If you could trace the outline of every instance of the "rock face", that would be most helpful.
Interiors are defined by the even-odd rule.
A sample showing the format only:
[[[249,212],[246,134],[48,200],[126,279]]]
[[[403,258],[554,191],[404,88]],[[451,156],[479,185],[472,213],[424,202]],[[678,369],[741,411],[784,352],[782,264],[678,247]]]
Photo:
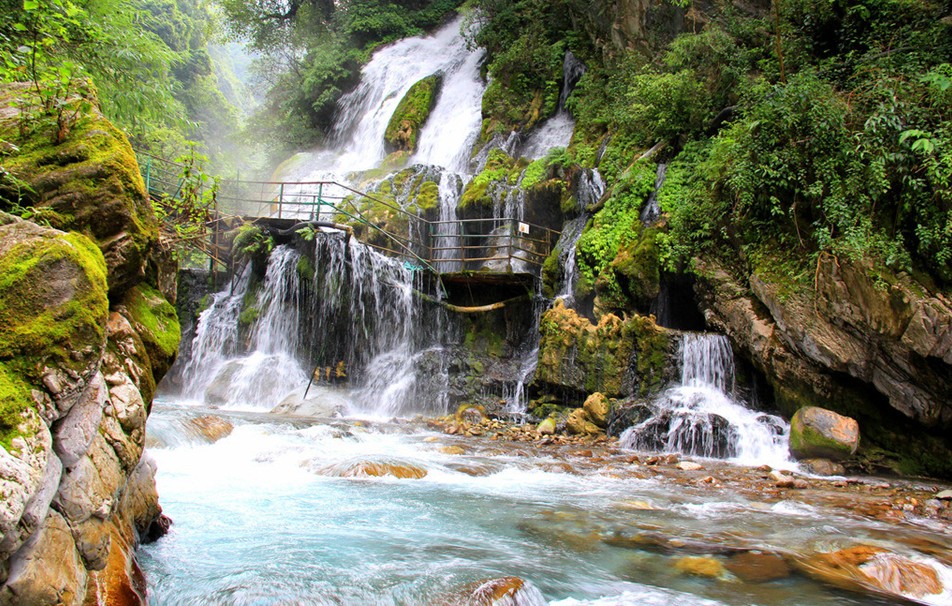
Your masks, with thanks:
[[[0,558],[0,604],[144,604],[144,583],[133,556],[140,537],[157,536],[151,528],[161,514],[154,482],[155,465],[143,454],[147,413],[157,381],[173,361],[177,347],[178,321],[166,298],[144,279],[157,233],[126,138],[98,116],[80,117],[67,142],[50,147],[47,134],[39,131],[29,140],[20,139],[6,119],[0,122],[3,137],[16,141],[22,153],[3,162],[37,191],[39,214],[50,223],[78,231],[68,233],[0,213]]]
[[[699,261],[698,295],[709,326],[729,334],[734,344],[770,380],[778,404],[788,415],[805,406],[822,406],[857,419],[863,434],[863,444],[886,454],[884,464],[899,472],[952,477],[952,446],[948,431],[952,423],[952,331],[952,304],[940,293],[934,293],[908,276],[874,271],[862,264],[824,256],[817,263],[814,288],[790,286],[769,272],[754,273],[743,281],[712,261]],[[911,432],[917,436],[915,442],[906,438]]]
[[[818,407],[804,407],[797,411],[791,420],[790,451],[797,459],[826,458],[834,460],[842,460],[856,453],[860,439],[859,426],[855,420]]]
[[[557,300],[553,308],[544,313],[540,321],[540,341],[538,366],[532,388],[536,392],[556,394],[574,393],[583,399],[589,395],[598,392],[609,398],[656,392],[673,379],[677,368],[675,360],[676,340],[669,338],[668,332],[657,326],[650,318],[635,316],[624,320],[612,314],[603,315],[598,324],[594,324]]]

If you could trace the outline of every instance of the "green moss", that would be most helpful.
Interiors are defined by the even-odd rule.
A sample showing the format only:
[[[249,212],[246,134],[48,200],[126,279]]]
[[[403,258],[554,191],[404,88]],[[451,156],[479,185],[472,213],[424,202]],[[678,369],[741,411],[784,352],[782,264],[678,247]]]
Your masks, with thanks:
[[[296,266],[296,270],[299,278],[301,281],[308,282],[314,278],[315,269],[310,257],[306,255],[302,255],[299,260]]]
[[[523,178],[520,185],[525,189],[529,189],[544,179],[547,171],[547,158],[541,158],[534,161],[525,169]]]
[[[175,308],[152,285],[140,284],[129,291],[124,299],[124,303],[150,355],[154,373],[157,368],[168,368],[176,356],[181,336],[180,324]]]
[[[427,180],[422,182],[416,190],[413,199],[413,207],[420,212],[425,213],[437,209],[439,204],[439,184],[431,180]]]
[[[463,211],[477,207],[492,207],[493,199],[489,192],[490,186],[496,182],[506,182],[509,173],[515,161],[507,154],[501,150],[495,149],[490,152],[484,170],[474,177],[467,185],[458,204],[458,209]]]
[[[99,350],[104,342],[108,309],[105,262],[99,249],[86,237],[78,234],[64,234],[20,225],[5,225],[2,238],[14,238],[18,229],[28,229],[34,233],[8,247],[0,259],[0,441],[5,447],[19,432],[18,427],[24,411],[33,405],[29,389],[34,385],[40,385],[44,368],[48,367],[77,372],[85,371],[90,357],[74,353]]]
[[[243,327],[249,327],[256,321],[259,315],[259,309],[256,307],[247,307],[240,312],[238,319],[239,324]]]
[[[417,139],[420,131],[435,104],[442,82],[442,77],[438,75],[432,75],[415,83],[408,91],[400,102],[389,122],[384,137],[389,150],[394,151],[398,150],[412,152],[416,149]]]
[[[25,434],[20,427],[24,420],[23,414],[32,404],[32,399],[30,395],[30,387],[17,372],[9,370],[5,363],[0,362],[0,445],[10,453],[12,447],[12,440]]]

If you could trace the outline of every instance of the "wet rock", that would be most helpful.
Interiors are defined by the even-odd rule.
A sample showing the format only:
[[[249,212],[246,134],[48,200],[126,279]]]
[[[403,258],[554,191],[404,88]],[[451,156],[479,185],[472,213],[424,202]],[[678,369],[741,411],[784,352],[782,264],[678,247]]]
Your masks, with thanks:
[[[606,428],[608,424],[610,405],[608,398],[600,392],[596,392],[588,397],[583,404],[583,408],[587,414],[590,421],[601,428]]]
[[[942,593],[943,586],[937,570],[927,563],[914,561],[906,557],[875,546],[859,545],[829,553],[820,553],[794,558],[793,563],[799,570],[814,578],[851,591],[884,595],[896,598],[921,598]]]
[[[555,434],[557,426],[556,420],[552,417],[549,417],[544,420],[538,425],[537,430],[540,434],[547,435],[551,435]]]
[[[790,449],[793,456],[799,459],[812,458],[826,458],[834,460],[842,460],[856,453],[860,437],[858,423],[853,419],[819,407],[803,407],[791,418]]]
[[[281,414],[293,416],[325,418],[331,418],[340,416],[341,412],[347,408],[349,404],[348,399],[335,391],[322,388],[312,388],[309,392],[310,397],[304,399],[297,393],[289,395],[271,410],[271,414]]]
[[[390,476],[402,479],[419,479],[425,477],[428,473],[426,469],[411,463],[395,460],[389,461],[353,460],[321,468],[316,471],[323,475],[354,478],[367,477],[379,477]]]
[[[952,500],[952,490],[943,490],[935,495],[935,498],[941,500]]]
[[[791,574],[791,570],[783,558],[777,554],[754,551],[748,551],[735,554],[729,558],[725,565],[727,570],[743,581],[750,583],[759,583],[786,578]]]
[[[587,413],[584,408],[576,408],[570,412],[566,419],[566,427],[570,433],[577,435],[597,435],[601,433],[601,429],[590,420]]]
[[[438,449],[441,453],[449,455],[462,455],[466,453],[465,449],[459,446],[442,446]]]
[[[211,415],[205,415],[188,420],[188,424],[195,434],[201,436],[209,442],[213,443],[231,434],[234,428],[232,423],[223,418]]]
[[[695,576],[714,578],[721,578],[725,576],[726,570],[724,566],[720,561],[710,557],[686,556],[676,560],[674,566],[676,570],[684,574]]]
[[[845,467],[828,459],[806,459],[798,461],[804,470],[815,475],[836,476],[844,475],[846,472]]]
[[[467,600],[467,606],[543,606],[547,603],[540,591],[530,583],[518,577],[503,577],[484,582],[474,589]]]

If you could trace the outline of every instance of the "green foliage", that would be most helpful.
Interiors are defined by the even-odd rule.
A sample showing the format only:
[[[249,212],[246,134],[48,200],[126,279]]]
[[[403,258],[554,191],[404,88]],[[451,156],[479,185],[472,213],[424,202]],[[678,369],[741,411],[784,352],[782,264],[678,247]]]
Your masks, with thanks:
[[[467,185],[458,204],[460,211],[476,207],[492,207],[493,199],[489,191],[494,182],[508,181],[508,176],[514,164],[514,160],[503,151],[495,148],[489,155],[484,170],[474,177]]]
[[[656,171],[653,164],[646,162],[640,162],[617,184],[601,209],[594,216],[585,229],[577,245],[577,260],[580,277],[579,294],[583,295],[594,286],[597,278],[617,255],[620,248],[637,238],[642,229],[639,216],[641,208],[653,189]],[[617,283],[613,280],[605,286],[610,289],[617,289]]]
[[[247,260],[257,256],[266,256],[271,253],[274,247],[274,241],[272,237],[268,235],[258,226],[251,224],[244,224],[239,228],[232,245],[232,249],[236,259],[243,260]]]
[[[178,179],[178,191],[175,195],[151,196],[153,210],[160,221],[163,243],[170,248],[177,260],[184,260],[193,250],[202,250],[206,242],[215,199],[218,189],[218,180],[209,176],[204,168],[208,160],[191,145],[187,153],[175,160],[182,167]]]

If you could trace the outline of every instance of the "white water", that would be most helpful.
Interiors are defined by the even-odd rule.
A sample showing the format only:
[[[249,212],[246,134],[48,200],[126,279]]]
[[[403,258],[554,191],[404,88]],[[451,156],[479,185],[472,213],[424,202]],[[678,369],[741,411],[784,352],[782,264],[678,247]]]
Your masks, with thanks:
[[[734,397],[734,363],[729,341],[722,335],[686,333],[682,337],[681,352],[682,371],[680,385],[664,392],[651,403],[652,414],[650,418],[624,431],[620,439],[622,446],[637,450],[657,450],[690,454],[705,457],[728,458],[737,463],[751,465],[767,464],[779,468],[794,467],[787,450],[789,427],[780,417],[749,409]]]
[[[441,93],[418,139],[418,150],[412,159],[413,163],[437,165],[455,171],[464,172],[468,158],[469,149],[478,133],[481,121],[480,108],[484,86],[479,77],[479,65],[484,51],[469,51],[460,32],[461,19],[456,19],[429,36],[403,39],[378,50],[361,71],[361,80],[356,89],[341,98],[330,148],[305,155],[292,172],[281,177],[288,180],[309,181],[328,179],[346,181],[349,173],[376,168],[385,157],[384,134],[388,123],[400,101],[413,84],[426,77],[439,73],[444,77]]]
[[[660,216],[661,210],[657,201],[657,196],[660,189],[663,186],[667,170],[667,164],[663,163],[659,163],[657,169],[656,178],[654,188],[646,201],[644,206],[640,214],[640,220],[646,226],[650,226],[656,222]]]
[[[578,280],[577,269],[577,245],[590,215],[586,209],[600,199],[605,190],[605,183],[598,170],[584,171],[580,173],[576,194],[577,206],[579,216],[566,222],[563,227],[560,239],[556,247],[558,251],[560,264],[563,269],[563,278],[561,287],[556,298],[562,299],[570,308],[573,303],[575,288]]]
[[[215,444],[195,434],[189,419],[201,413],[159,400],[149,421],[150,450],[159,464],[157,481],[164,511],[175,521],[169,535],[139,551],[149,583],[151,605],[249,605],[268,604],[398,605],[462,604],[483,581],[508,576],[519,576],[533,585],[518,604],[582,605],[884,606],[889,602],[838,591],[796,575],[769,583],[746,583],[726,572],[722,578],[695,577],[676,571],[679,558],[709,551],[707,557],[727,564],[731,550],[804,553],[861,544],[882,545],[893,552],[917,558],[916,538],[952,547],[946,534],[847,515],[843,510],[795,500],[764,500],[710,487],[685,486],[630,474],[621,456],[601,465],[556,449],[517,453],[490,441],[459,440],[415,424],[293,423],[271,416],[226,415],[236,429]],[[421,479],[346,475],[363,462],[412,466],[427,472]],[[643,548],[615,544],[618,537],[647,537]],[[652,547],[656,545],[695,543],[706,547],[683,550]],[[464,448],[461,456],[440,449],[449,444]],[[930,601],[939,605],[951,595],[947,592]],[[949,568],[927,559],[944,576]]]

